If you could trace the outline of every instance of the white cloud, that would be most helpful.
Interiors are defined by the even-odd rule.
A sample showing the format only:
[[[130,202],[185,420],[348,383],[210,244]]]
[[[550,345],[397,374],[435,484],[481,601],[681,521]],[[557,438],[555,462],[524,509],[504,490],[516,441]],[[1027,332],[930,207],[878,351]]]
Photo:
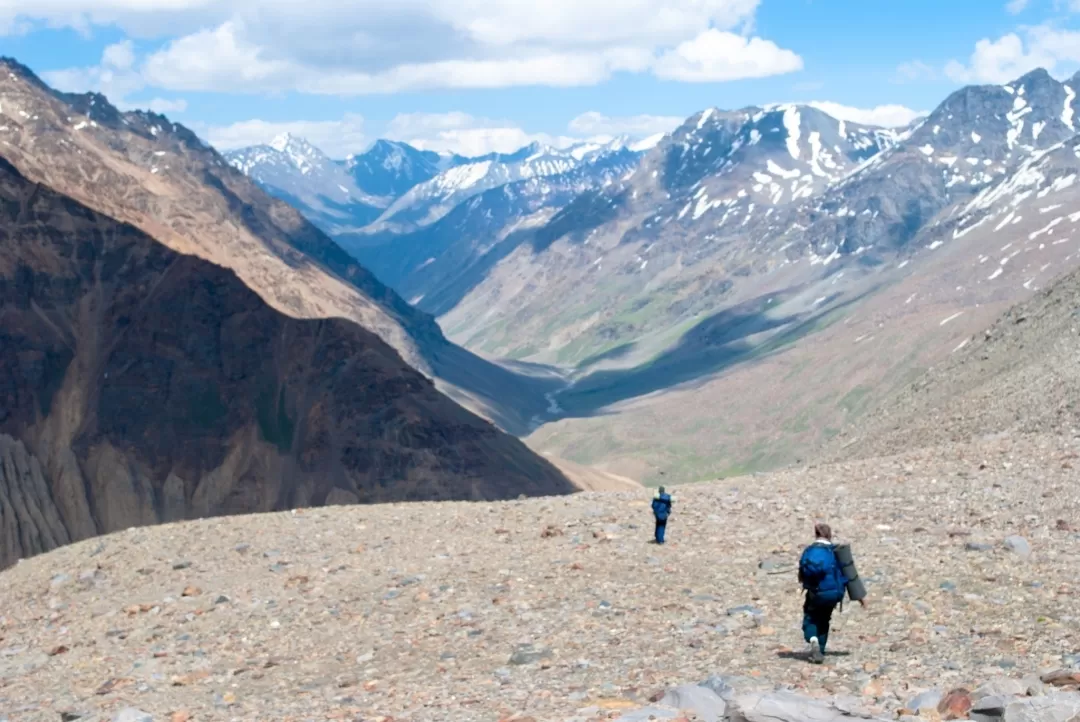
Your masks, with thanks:
[[[105,48],[103,52],[101,64],[104,67],[109,67],[121,70],[129,70],[135,65],[135,55],[132,41],[128,40],[122,42],[110,45]]]
[[[214,15],[215,9],[220,7],[218,0],[35,0],[31,3],[24,0],[0,0],[0,35],[41,24],[51,27],[71,28],[88,34],[93,26],[118,25],[131,35],[155,35],[164,32],[186,32],[197,27],[196,23]]]
[[[168,99],[157,97],[147,101],[130,100],[129,96],[144,88],[146,84],[141,74],[134,69],[136,58],[132,41],[126,40],[104,48],[100,65],[89,68],[79,68],[46,72],[42,73],[43,79],[58,90],[69,92],[95,91],[106,95],[112,103],[122,110],[128,110],[145,107],[157,113],[176,113],[185,111],[188,103],[182,99]]]
[[[654,0],[622,0],[615,11],[610,3],[603,0],[546,0],[542,3],[510,2],[503,0],[468,0],[453,2],[448,1],[441,4],[440,12],[452,24],[482,43],[512,47],[527,43],[579,44],[609,47],[615,45],[646,45],[654,43],[677,43],[709,27],[732,29],[751,18],[760,0],[701,0],[666,2]]]
[[[674,116],[642,115],[619,117],[611,117],[595,111],[590,111],[577,116],[569,122],[568,128],[571,132],[590,136],[597,135],[619,136],[626,135],[638,137],[650,136],[659,133],[666,133],[676,128],[684,122],[685,118]]]
[[[814,101],[807,104],[820,110],[838,119],[861,124],[890,128],[906,126],[917,118],[928,114],[928,111],[916,111],[901,105],[893,104],[881,105],[866,109],[843,105],[838,103],[827,101]]]
[[[47,72],[42,74],[44,80],[58,90],[72,92],[94,91],[103,93],[118,105],[123,105],[126,97],[145,86],[140,74],[134,70],[135,56],[132,42],[127,40],[105,47],[100,64],[89,68],[78,68]]]
[[[945,64],[944,73],[949,79],[959,83],[1007,83],[1032,70],[1040,67],[1052,72],[1063,67],[1073,67],[1080,62],[1080,31],[1065,30],[1045,25],[1022,28],[1023,37],[1016,32],[1007,34],[995,40],[983,39],[976,43],[974,51],[966,64],[953,60]]]
[[[260,120],[247,120],[224,126],[212,126],[194,122],[191,127],[203,138],[220,151],[268,143],[276,136],[287,133],[303,138],[332,157],[343,158],[349,154],[363,151],[372,140],[366,135],[364,117],[354,114],[347,114],[341,120],[327,121],[309,121],[271,122]]]
[[[646,115],[623,117],[610,117],[594,111],[581,114],[568,123],[566,134],[530,132],[510,121],[478,117],[463,112],[398,114],[378,133],[369,134],[364,118],[358,115],[346,115],[342,120],[274,122],[254,119],[223,126],[213,126],[197,123],[192,124],[193,129],[220,151],[267,143],[280,134],[287,133],[304,138],[330,156],[339,158],[364,150],[375,136],[403,141],[421,149],[455,152],[467,156],[478,156],[494,152],[511,153],[533,142],[560,148],[584,141],[606,142],[616,135],[627,135],[637,138],[669,131],[683,122],[682,118]]]
[[[709,29],[660,56],[654,66],[654,72],[659,78],[689,82],[717,82],[748,78],[757,78],[786,73],[803,69],[802,59],[792,51],[780,48],[773,42],[756,37],[748,38],[728,32]]]
[[[422,113],[400,114],[389,123],[385,131],[386,138],[403,141],[421,149],[455,152],[467,156],[476,156],[494,152],[509,153],[533,142],[560,147],[564,147],[582,139],[569,136],[559,136],[543,133],[530,133],[510,122],[475,117],[461,112],[444,113]]]
[[[445,88],[498,88],[533,85],[570,86],[593,85],[621,72],[654,74],[671,80],[714,81],[754,78],[801,68],[800,56],[765,39],[744,37],[731,31],[750,29],[759,0],[624,0],[613,13],[609,0],[549,0],[543,3],[507,2],[503,0],[355,0],[347,4],[334,0],[259,0],[34,0],[0,0],[0,26],[29,21],[86,29],[112,23],[132,34],[172,39],[140,63],[131,54],[131,45],[119,47],[96,68],[68,70],[68,79],[92,82],[104,67],[120,66],[141,76],[147,85],[171,90],[243,92],[294,91],[319,94],[354,95]]]
[[[1006,6],[1006,10],[1011,14],[1018,14],[1024,11],[1029,4],[1030,0],[1010,0]]]
[[[238,37],[237,28],[233,22],[227,22],[212,30],[203,30],[174,41],[167,48],[152,55],[144,62],[143,75],[149,85],[177,90],[202,90],[208,88],[219,90],[263,89],[261,84],[268,80],[281,83],[293,69],[290,63],[283,61],[265,60],[263,51]]]

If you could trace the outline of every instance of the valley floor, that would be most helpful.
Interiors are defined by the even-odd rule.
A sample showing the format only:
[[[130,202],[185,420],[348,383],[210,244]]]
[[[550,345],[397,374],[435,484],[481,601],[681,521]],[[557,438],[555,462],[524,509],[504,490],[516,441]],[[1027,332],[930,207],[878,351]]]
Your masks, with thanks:
[[[430,503],[327,508],[136,529],[81,543],[24,562],[0,574],[0,719],[55,721],[65,711],[104,721],[120,708],[134,706],[161,719],[219,720],[290,719],[500,720],[518,713],[539,720],[606,719],[672,685],[699,681],[714,673],[736,673],[809,691],[861,695],[872,710],[894,710],[915,690],[1058,667],[1080,648],[1075,597],[1080,540],[1080,492],[1075,483],[1078,441],[1059,438],[998,438],[973,446],[955,446],[896,457],[678,487],[667,546],[652,546],[648,490],[598,493],[494,504]],[[802,648],[795,561],[817,518],[826,518],[852,547],[871,596],[866,611],[852,604],[838,618],[826,666],[812,667],[790,654]],[[1034,551],[1029,559],[1003,546],[1008,535],[1024,536]]]

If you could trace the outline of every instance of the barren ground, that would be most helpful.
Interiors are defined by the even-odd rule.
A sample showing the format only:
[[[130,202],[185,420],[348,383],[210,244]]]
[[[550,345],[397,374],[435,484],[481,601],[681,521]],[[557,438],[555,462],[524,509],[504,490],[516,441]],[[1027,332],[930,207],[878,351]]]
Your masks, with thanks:
[[[817,694],[854,694],[873,710],[895,710],[912,691],[1067,665],[1080,648],[1075,593],[1080,541],[1080,497],[1075,482],[1075,439],[999,437],[976,446],[942,448],[918,454],[679,487],[667,546],[650,545],[649,491],[595,493],[497,504],[433,503],[326,508],[135,529],[71,546],[22,562],[0,574],[0,707],[11,720],[57,720],[63,711],[102,721],[122,707],[134,706],[163,719],[182,711],[195,720],[313,719],[498,720],[517,714],[540,720],[604,719],[645,703],[659,690],[719,673],[743,674]],[[872,599],[867,611],[853,605],[838,617],[829,662],[811,667],[789,653],[802,647],[795,560],[818,518],[826,518],[853,547]],[[1017,533],[1031,542],[1030,559],[1004,547],[1003,540]]]

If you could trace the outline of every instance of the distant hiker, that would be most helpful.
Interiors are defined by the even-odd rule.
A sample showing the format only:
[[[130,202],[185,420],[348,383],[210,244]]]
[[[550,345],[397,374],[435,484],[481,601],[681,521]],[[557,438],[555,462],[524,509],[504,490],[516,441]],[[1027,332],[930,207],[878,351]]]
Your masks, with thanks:
[[[834,551],[831,528],[826,523],[818,523],[814,527],[815,541],[804,550],[799,563],[798,578],[806,593],[804,605],[803,631],[805,640],[810,645],[810,660],[817,664],[823,663],[833,611],[843,601],[848,581]],[[865,607],[865,599],[859,599],[860,604]]]
[[[667,521],[670,515],[673,501],[670,495],[666,493],[664,486],[660,486],[652,502],[652,508],[655,518],[655,540],[657,544],[665,544],[665,533]]]

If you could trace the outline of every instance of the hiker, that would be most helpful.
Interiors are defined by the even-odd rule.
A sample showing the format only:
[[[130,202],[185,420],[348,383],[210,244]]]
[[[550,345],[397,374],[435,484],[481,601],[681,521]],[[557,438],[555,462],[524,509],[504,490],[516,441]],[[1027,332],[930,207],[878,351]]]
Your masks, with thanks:
[[[831,527],[827,524],[818,522],[814,527],[815,541],[804,550],[799,563],[798,578],[805,591],[803,629],[804,637],[810,648],[810,660],[817,665],[823,662],[829,633],[832,614],[838,605],[842,604],[848,581],[834,552]],[[858,599],[859,603],[865,608],[865,599]]]
[[[652,508],[655,518],[655,542],[658,544],[665,544],[665,533],[667,521],[671,513],[672,499],[670,495],[666,493],[664,486],[660,486],[652,502]]]

